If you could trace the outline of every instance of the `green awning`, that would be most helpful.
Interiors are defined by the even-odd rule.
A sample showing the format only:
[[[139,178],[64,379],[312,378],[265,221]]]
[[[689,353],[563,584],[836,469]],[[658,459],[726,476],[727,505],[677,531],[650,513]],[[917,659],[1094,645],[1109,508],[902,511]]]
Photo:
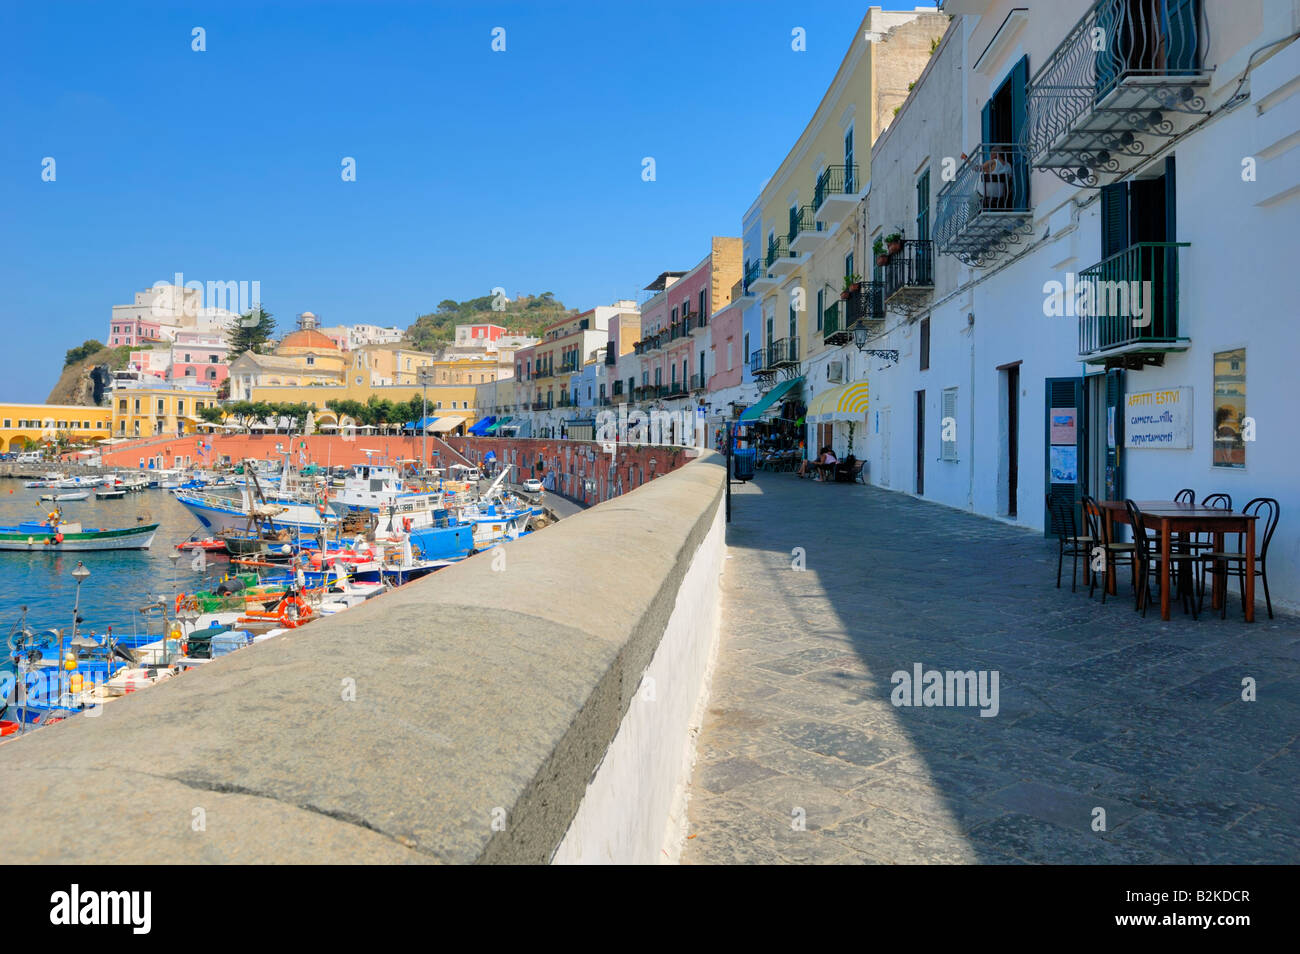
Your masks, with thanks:
[[[774,387],[755,404],[745,409],[738,420],[742,423],[752,423],[758,420],[765,412],[783,399],[787,393],[803,384],[805,378],[801,376],[782,382]]]
[[[501,426],[508,423],[513,418],[506,416],[497,420],[486,429],[485,433],[490,434],[498,431]]]

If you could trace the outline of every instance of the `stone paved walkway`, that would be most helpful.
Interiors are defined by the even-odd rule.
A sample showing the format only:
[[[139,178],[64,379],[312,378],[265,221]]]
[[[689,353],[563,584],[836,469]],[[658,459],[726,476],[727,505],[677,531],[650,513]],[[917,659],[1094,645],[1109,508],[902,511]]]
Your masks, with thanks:
[[[1036,534],[876,488],[797,481],[790,475],[766,475],[736,492],[724,580],[723,640],[691,785],[685,863],[923,863],[1200,863],[1300,863],[1300,619],[1268,620],[1261,597],[1256,624],[1246,626],[1234,595],[1224,622],[1214,615],[1161,622],[1157,608],[1141,619],[1125,589],[1108,603],[1055,586],[1055,545]],[[937,670],[998,670],[1000,711],[982,718],[977,708],[893,706],[891,674],[918,664]],[[1256,680],[1258,702],[1241,701],[1245,677]],[[794,548],[803,548],[806,570],[792,570]]]

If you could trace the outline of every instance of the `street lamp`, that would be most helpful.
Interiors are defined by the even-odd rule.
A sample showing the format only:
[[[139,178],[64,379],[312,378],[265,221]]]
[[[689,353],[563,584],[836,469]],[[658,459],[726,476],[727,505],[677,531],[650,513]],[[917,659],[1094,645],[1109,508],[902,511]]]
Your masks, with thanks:
[[[867,327],[861,322],[857,322],[852,326],[854,346],[863,354],[872,357],[880,357],[892,363],[897,363],[899,359],[899,353],[897,349],[867,349],[869,333]]]

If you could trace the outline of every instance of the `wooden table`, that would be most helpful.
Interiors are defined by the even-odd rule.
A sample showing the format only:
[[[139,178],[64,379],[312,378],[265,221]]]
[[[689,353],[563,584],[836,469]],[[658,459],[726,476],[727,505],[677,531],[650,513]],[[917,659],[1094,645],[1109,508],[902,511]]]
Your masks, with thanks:
[[[1243,533],[1245,540],[1244,554],[1245,616],[1246,622],[1254,622],[1255,576],[1255,515],[1225,510],[1199,507],[1193,503],[1182,503],[1174,501],[1135,501],[1145,522],[1159,532],[1159,548],[1164,574],[1161,584],[1161,620],[1170,620],[1169,560],[1172,550],[1171,539],[1174,533],[1212,532],[1215,551],[1223,552],[1225,533]],[[1124,501],[1097,501],[1108,523],[1108,537],[1114,541],[1114,524],[1119,523],[1129,524],[1130,520]],[[1215,565],[1212,608],[1220,608],[1226,596],[1226,573]],[[1116,575],[1113,562],[1107,560],[1107,587],[1110,594],[1116,594]]]

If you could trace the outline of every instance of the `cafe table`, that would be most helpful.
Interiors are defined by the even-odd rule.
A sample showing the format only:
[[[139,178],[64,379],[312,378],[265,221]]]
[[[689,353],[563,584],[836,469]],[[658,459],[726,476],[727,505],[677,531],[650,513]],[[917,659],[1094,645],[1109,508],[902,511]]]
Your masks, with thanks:
[[[1162,566],[1168,568],[1175,533],[1213,533],[1214,551],[1223,552],[1225,533],[1240,533],[1244,536],[1245,616],[1246,622],[1254,622],[1255,566],[1255,515],[1226,510],[1200,507],[1194,503],[1165,500],[1134,501],[1147,525],[1158,532]],[[1108,523],[1108,538],[1114,540],[1114,524],[1131,522],[1124,501],[1098,501],[1098,506]],[[1218,610],[1226,596],[1226,573],[1222,567],[1215,565],[1212,607]],[[1169,579],[1163,579],[1160,586],[1161,619],[1169,621],[1171,605]],[[1107,561],[1107,591],[1116,595],[1116,574],[1113,562]]]

